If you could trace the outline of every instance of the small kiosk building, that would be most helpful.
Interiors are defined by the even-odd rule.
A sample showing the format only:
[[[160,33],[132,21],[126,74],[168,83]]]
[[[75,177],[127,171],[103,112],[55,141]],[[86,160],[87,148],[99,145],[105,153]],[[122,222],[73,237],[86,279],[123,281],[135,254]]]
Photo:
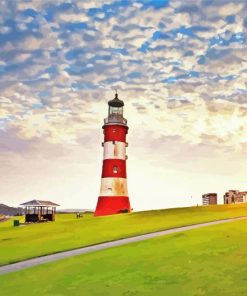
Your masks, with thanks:
[[[60,206],[59,205],[50,201],[36,200],[31,200],[33,201],[26,202],[21,204],[21,206],[25,207],[25,221],[26,223],[33,222],[33,223],[38,222],[42,222],[55,221],[56,206]]]

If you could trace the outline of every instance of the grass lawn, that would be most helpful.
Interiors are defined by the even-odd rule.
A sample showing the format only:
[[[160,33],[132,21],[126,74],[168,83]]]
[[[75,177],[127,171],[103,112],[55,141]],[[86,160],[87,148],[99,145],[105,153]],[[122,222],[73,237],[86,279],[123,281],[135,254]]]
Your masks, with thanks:
[[[59,296],[64,295],[110,295],[115,296],[122,295],[201,296],[233,296],[246,295],[247,279],[247,220],[234,222],[192,230],[163,237],[155,238],[149,240],[88,254],[70,258],[9,274],[0,276],[1,294],[6,296],[43,295]]]
[[[57,221],[53,223],[43,223],[17,227],[13,227],[13,220],[0,223],[0,265],[16,262],[25,259],[84,246],[117,239],[179,226],[227,218],[247,215],[247,205],[243,204],[241,205],[227,205],[204,207],[180,208],[156,211],[136,212],[138,213],[116,215],[96,218],[91,215],[87,215],[80,219],[76,219],[75,215],[67,214],[63,214],[57,215]]]

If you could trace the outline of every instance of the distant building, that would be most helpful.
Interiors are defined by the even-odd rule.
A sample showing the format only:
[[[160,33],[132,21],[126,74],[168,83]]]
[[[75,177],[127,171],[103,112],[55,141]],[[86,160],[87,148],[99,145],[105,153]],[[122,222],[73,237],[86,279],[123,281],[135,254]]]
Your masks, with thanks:
[[[203,205],[217,205],[217,193],[206,193],[208,194],[203,194],[202,197],[202,201]]]
[[[240,192],[239,190],[230,190],[224,194],[224,204],[234,204],[243,203],[247,203],[247,191]]]

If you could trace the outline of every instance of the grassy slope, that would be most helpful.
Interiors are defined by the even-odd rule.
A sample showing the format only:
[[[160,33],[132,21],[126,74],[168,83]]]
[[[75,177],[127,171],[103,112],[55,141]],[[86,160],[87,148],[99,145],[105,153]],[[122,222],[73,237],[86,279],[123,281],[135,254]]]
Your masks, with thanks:
[[[247,277],[247,221],[243,220],[175,234],[164,237],[156,238],[141,242],[71,258],[6,275],[0,277],[1,292],[6,296],[43,295],[99,295],[132,295],[203,296],[233,296],[246,295]]]
[[[57,222],[32,225],[21,227],[12,227],[12,221],[9,221],[0,223],[0,265],[18,261],[28,258],[79,247],[102,242],[135,235],[169,228],[184,225],[225,218],[247,215],[247,205],[242,205],[183,208],[155,211],[151,211],[105,217],[101,217],[95,218],[89,215],[81,219],[76,219],[74,215],[58,215]]]

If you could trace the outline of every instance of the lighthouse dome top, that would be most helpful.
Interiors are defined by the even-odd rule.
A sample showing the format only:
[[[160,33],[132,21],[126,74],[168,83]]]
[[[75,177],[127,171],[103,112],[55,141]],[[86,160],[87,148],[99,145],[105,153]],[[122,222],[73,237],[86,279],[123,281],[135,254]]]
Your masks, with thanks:
[[[127,125],[127,121],[123,116],[123,112],[124,102],[118,98],[118,94],[116,90],[115,98],[109,101],[108,102],[109,107],[108,112],[108,117],[104,119],[104,125],[111,124],[115,123],[113,124]]]
[[[115,98],[109,101],[108,100],[108,105],[111,107],[119,107],[117,108],[122,107],[124,106],[124,102],[118,98],[118,94],[116,91]]]

